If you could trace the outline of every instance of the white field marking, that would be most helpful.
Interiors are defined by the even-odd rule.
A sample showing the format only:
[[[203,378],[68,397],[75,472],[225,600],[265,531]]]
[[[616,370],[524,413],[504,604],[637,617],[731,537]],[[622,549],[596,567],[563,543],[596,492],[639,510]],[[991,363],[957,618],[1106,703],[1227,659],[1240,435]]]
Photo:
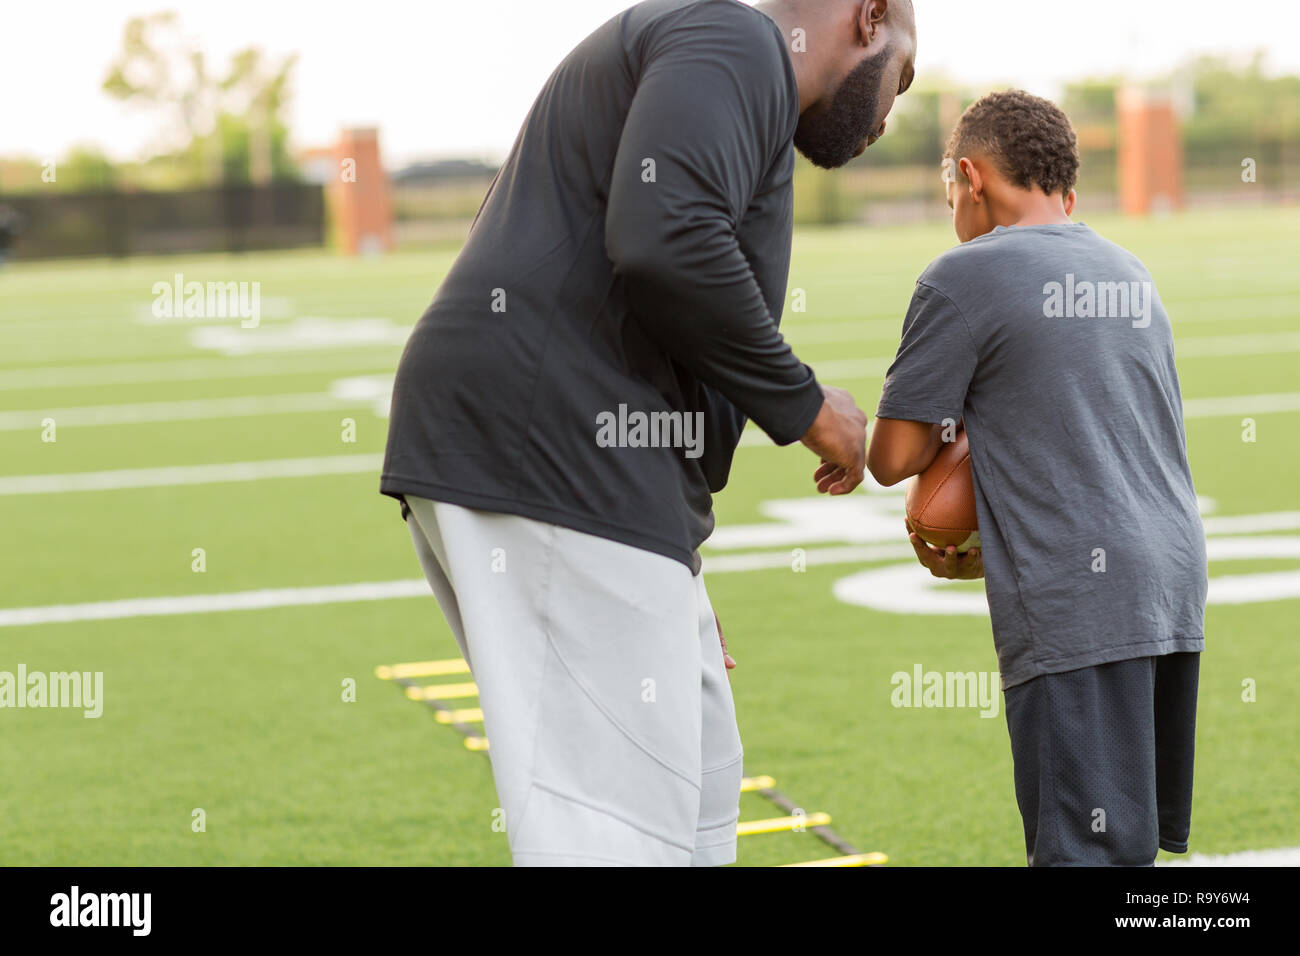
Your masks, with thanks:
[[[370,473],[378,475],[382,467],[383,456],[379,454],[352,454],[337,456],[103,471],[91,472],[0,477],[0,496],[104,491],[136,488],[165,487],[289,478],[299,478]]]
[[[68,319],[54,318],[47,320],[12,322],[0,321],[0,333],[15,333],[11,335],[0,334],[0,341],[8,342],[10,340],[24,342],[66,338],[70,331],[76,329],[96,328],[113,334],[121,329],[113,320],[106,320],[102,317],[80,317]],[[139,335],[141,330],[135,330]]]
[[[1291,867],[1300,866],[1300,847],[1290,847],[1262,850],[1242,851],[1224,855],[1214,855],[1192,854],[1185,859],[1163,861],[1157,862],[1158,866],[1189,867]]]
[[[340,379],[332,382],[328,392],[278,394],[76,407],[72,408],[0,412],[0,431],[16,431],[39,428],[43,417],[53,418],[57,423],[81,427],[212,419],[298,413],[369,406],[373,414],[381,418],[388,418],[393,380],[391,373]]]
[[[910,544],[896,545],[855,546],[812,549],[802,549],[804,563],[808,566],[880,561],[915,555]],[[710,574],[786,568],[792,567],[794,556],[792,551],[780,551],[718,556],[708,556],[703,559],[703,570]]]
[[[706,544],[705,569],[749,570],[790,567],[794,548],[823,547],[807,551],[809,565],[815,553],[821,562],[891,560],[890,552],[912,558],[910,546],[902,543],[903,497],[900,488],[886,489],[868,481],[865,494],[831,498],[775,499],[760,503],[759,512],[767,521],[719,526]],[[832,594],[845,603],[898,614],[987,615],[987,603],[983,589],[932,578],[913,559],[900,564],[866,569],[833,582]],[[1256,533],[1300,530],[1300,511],[1238,516],[1204,517],[1208,557],[1211,563],[1238,560],[1278,560],[1286,562],[1300,559],[1300,536]],[[1272,572],[1211,577],[1208,601],[1214,604],[1240,604],[1300,598],[1300,569],[1288,569]],[[1214,512],[1216,505],[1211,498],[1197,499],[1202,514]]]
[[[932,577],[916,562],[866,570],[838,580],[832,586],[833,595],[843,603],[901,615],[989,615],[987,600],[983,590],[959,589],[956,582]],[[1300,598],[1300,570],[1283,571],[1210,577],[1207,603],[1212,605],[1257,603]],[[1300,536],[1261,536],[1232,538],[1207,538],[1207,551],[1210,562],[1239,559],[1300,559]]]
[[[392,365],[394,352],[391,346],[376,346],[372,357],[359,356],[351,349],[345,354],[316,354],[293,357],[283,356],[232,358],[215,357],[170,361],[10,369],[0,371],[0,391],[60,387],[73,387],[197,380],[215,380],[346,371],[370,365]]]
[[[219,317],[177,315],[161,317],[154,315],[152,302],[148,304],[141,304],[137,310],[134,319],[135,323],[146,326],[167,325],[201,325],[207,323],[221,323],[230,321],[229,317]],[[268,319],[279,320],[290,318],[294,311],[294,299],[282,296],[269,296],[263,297],[259,295],[260,320],[264,322]],[[185,299],[182,295],[182,312]],[[167,295],[171,294],[170,286]]]
[[[429,585],[423,578],[402,580],[317,587],[272,589],[227,593],[146,598],[0,610],[0,627],[6,627],[158,616],[168,616],[381,600],[431,596]]]
[[[131,599],[33,607],[0,609],[0,627],[10,627],[156,616],[167,616],[396,599],[433,597],[425,579],[405,579],[391,581],[312,587],[269,589],[239,592]],[[808,550],[806,560],[809,565],[843,563],[898,557],[911,548],[887,548],[847,548]],[[776,555],[737,556],[733,559],[711,559],[705,569],[713,574],[789,566],[792,557],[787,552]]]
[[[140,306],[134,318],[129,313],[121,319],[100,317],[61,319],[42,321],[0,322],[0,342],[15,341],[34,343],[65,340],[71,329],[95,328],[109,336],[117,338],[125,331],[141,340],[150,335],[149,330],[137,326],[182,325],[198,326],[207,323],[227,323],[233,320],[229,317],[189,317],[181,316],[160,318],[153,315],[151,304]],[[285,297],[260,296],[260,322],[265,324],[270,320],[285,320],[293,315],[293,300]]]
[[[1238,415],[1259,415],[1295,411],[1300,410],[1300,393],[1277,393],[1267,394],[1209,398],[1189,399],[1184,401],[1184,418],[1234,417]]]
[[[1204,529],[1207,535],[1237,535],[1300,530],[1300,511],[1287,511],[1252,515],[1203,517]]]
[[[237,356],[258,353],[276,353],[382,345],[404,345],[414,326],[396,325],[388,318],[339,319],[323,317],[302,317],[288,324],[252,329],[229,325],[197,328],[190,335],[191,344],[197,348],[217,351],[228,356]]]
[[[330,394],[341,400],[351,400],[371,405],[371,412],[378,418],[388,418],[391,410],[391,401],[394,379],[392,374],[382,374],[347,378],[334,381],[330,388]]]
[[[827,544],[871,545],[878,546],[906,543],[904,532],[904,498],[901,488],[883,489],[868,477],[865,493],[834,497],[827,496],[768,500],[761,503],[758,510],[765,520],[751,524],[721,524],[704,544],[709,554],[750,549],[784,549],[787,565],[791,548]],[[904,554],[912,554],[909,544]]]
[[[53,418],[58,426],[76,426],[83,427],[214,419],[337,410],[372,405],[373,401],[338,396],[329,392],[321,392],[170,401],[0,412],[0,431],[39,430],[43,418]]]
[[[84,359],[102,361],[116,356],[126,360],[159,359],[180,359],[193,350],[184,341],[174,336],[165,337],[156,335],[142,340],[111,337],[102,339],[88,340],[81,336],[64,336],[53,344],[31,343],[24,341],[15,345],[4,345],[2,354],[6,362],[18,364],[61,362]]]

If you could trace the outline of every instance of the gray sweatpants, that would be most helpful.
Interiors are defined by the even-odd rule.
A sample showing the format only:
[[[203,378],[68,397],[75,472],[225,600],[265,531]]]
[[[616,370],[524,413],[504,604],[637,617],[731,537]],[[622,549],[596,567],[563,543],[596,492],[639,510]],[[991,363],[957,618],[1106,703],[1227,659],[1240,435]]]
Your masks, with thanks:
[[[534,520],[407,496],[409,525],[420,562],[478,686],[493,773],[515,865],[717,865],[734,862],[743,754],[716,624],[702,578],[677,561],[633,547]]]

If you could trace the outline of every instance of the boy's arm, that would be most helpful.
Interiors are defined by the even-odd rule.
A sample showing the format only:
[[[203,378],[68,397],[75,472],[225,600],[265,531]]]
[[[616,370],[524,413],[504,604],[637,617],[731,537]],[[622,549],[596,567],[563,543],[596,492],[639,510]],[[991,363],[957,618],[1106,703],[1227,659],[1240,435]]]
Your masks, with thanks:
[[[934,460],[941,446],[943,426],[962,421],[966,397],[977,363],[977,349],[960,310],[945,294],[925,283],[925,276],[917,285],[904,321],[901,344],[886,377],[868,452],[868,468],[879,483],[889,486],[921,472]]]
[[[872,431],[867,467],[880,484],[889,486],[924,471],[934,460],[942,445],[945,426],[905,420],[878,419]],[[975,547],[960,555],[953,545],[944,550],[931,547],[913,530],[909,519],[906,528],[918,560],[934,577],[962,580],[973,580],[984,577],[981,550]]]
[[[896,419],[878,418],[872,430],[868,455],[868,469],[879,484],[888,487],[924,471],[933,462],[942,446],[943,425]]]
[[[979,358],[974,341],[959,308],[944,294],[923,282],[918,284],[905,320],[900,349],[888,372],[870,443],[867,466],[879,483],[889,486],[925,470],[938,454],[945,425],[962,421],[966,396]],[[971,579],[983,577],[982,557],[976,548],[959,557],[954,547],[943,551],[930,548],[909,526],[910,539],[919,560],[936,578]]]

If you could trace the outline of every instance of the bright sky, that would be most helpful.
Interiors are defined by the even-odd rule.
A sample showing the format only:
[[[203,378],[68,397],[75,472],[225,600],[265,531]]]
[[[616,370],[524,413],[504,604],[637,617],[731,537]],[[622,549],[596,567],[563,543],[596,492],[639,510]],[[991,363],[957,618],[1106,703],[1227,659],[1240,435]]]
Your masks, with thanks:
[[[573,46],[606,19],[630,5],[629,0],[320,0],[310,3],[267,0],[81,0],[70,3],[15,2],[6,5],[0,71],[0,155],[58,156],[76,142],[96,143],[118,159],[144,155],[157,137],[161,117],[113,101],[98,90],[129,17],[171,8],[179,13],[183,26],[224,70],[229,53],[253,43],[272,55],[300,53],[290,117],[297,145],[329,144],[341,125],[379,125],[387,166],[440,155],[502,158],[546,76]],[[1190,55],[1205,52],[1242,54],[1263,48],[1273,72],[1300,72],[1300,5],[1290,0],[1136,0],[1107,4],[1042,0],[917,0],[920,71],[942,70],[963,83],[992,86],[1015,83],[1043,95],[1057,95],[1063,82],[1082,76],[1121,72],[1137,77],[1164,71]]]

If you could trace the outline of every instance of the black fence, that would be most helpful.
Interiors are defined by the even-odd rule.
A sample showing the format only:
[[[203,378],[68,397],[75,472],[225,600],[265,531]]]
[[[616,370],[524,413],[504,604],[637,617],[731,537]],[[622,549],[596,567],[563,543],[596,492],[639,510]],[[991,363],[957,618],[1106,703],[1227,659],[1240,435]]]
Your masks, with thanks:
[[[9,252],[18,259],[210,252],[236,252],[321,245],[325,242],[326,220],[323,188],[316,184],[281,184],[259,187],[242,186],[171,192],[100,192],[0,195],[0,211],[6,221],[16,222],[17,233]]]

